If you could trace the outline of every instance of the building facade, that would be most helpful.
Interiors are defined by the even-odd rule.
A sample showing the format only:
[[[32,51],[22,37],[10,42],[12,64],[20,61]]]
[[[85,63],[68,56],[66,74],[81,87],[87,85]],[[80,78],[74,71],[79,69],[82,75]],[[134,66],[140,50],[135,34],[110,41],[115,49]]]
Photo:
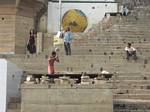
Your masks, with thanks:
[[[116,4],[115,0],[75,0],[62,0],[61,3],[61,13],[59,13],[59,1],[54,0],[50,0],[48,4],[48,32],[57,32],[60,28],[59,23],[64,24],[63,21],[64,16],[65,16],[67,11],[72,10],[78,10],[84,14],[86,16],[87,20],[87,26],[84,31],[87,31],[92,25],[97,23],[102,20],[106,13],[116,13],[117,11],[117,2]],[[77,19],[80,19],[73,14],[74,18],[71,19],[73,20],[67,20],[73,22],[69,24],[71,24],[78,21],[82,21]],[[79,24],[77,22],[76,26],[81,24]],[[70,19],[69,15],[68,18],[69,19]]]
[[[35,28],[36,24],[37,13],[39,13],[42,6],[43,6],[42,2],[35,0],[1,0],[0,3],[0,54],[10,54],[21,53],[25,53],[26,48],[26,44],[29,37],[29,32],[31,28]]]

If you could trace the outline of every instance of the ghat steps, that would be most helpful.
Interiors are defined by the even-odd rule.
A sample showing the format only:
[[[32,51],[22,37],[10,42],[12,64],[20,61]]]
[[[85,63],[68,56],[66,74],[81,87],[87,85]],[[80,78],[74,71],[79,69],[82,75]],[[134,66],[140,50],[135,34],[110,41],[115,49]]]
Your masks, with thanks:
[[[112,17],[111,16],[111,20],[112,26],[105,30],[99,30],[100,25],[93,27],[93,31],[89,33],[81,34],[75,34],[75,38],[72,44],[72,56],[65,56],[63,45],[59,45],[60,53],[59,51],[60,63],[56,63],[56,71],[60,73],[67,72],[79,73],[84,72],[95,73],[99,73],[101,67],[110,72],[114,73],[114,77],[107,83],[113,84],[116,89],[114,91],[114,108],[115,112],[138,112],[149,111],[150,103],[148,103],[150,100],[150,83],[149,85],[150,68],[149,70],[150,65],[149,60],[150,62],[150,44],[149,46],[150,40],[149,36],[150,34],[150,19],[149,8],[137,8],[131,12],[131,14],[125,17],[120,16]],[[47,55],[49,55],[52,50],[46,50],[42,54],[29,56],[19,55],[7,57],[10,60],[16,63],[25,71],[31,74],[47,74]],[[133,43],[137,50],[138,60],[136,61],[131,60],[127,61],[125,51],[124,53],[124,48],[128,42]],[[146,104],[146,106],[143,105]]]

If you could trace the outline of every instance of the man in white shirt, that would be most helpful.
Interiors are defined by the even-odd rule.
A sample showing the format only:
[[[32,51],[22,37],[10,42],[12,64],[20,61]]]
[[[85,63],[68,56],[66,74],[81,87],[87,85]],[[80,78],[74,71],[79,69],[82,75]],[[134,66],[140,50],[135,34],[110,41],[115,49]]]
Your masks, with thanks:
[[[128,46],[125,47],[126,55],[127,53],[127,58],[125,59],[129,60],[130,57],[133,57],[135,61],[136,59],[137,61],[136,50],[135,48],[131,46],[131,43],[128,43]]]
[[[123,6],[122,13],[123,16],[127,16],[129,12],[128,8],[125,6]]]

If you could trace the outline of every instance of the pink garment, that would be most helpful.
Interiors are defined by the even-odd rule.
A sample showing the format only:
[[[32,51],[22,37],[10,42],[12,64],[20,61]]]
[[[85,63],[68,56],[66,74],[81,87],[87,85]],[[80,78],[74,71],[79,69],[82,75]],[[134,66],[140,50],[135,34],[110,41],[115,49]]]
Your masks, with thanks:
[[[48,74],[54,74],[55,73],[54,64],[55,61],[59,62],[59,59],[57,55],[54,57],[55,56],[51,56],[48,60]]]
[[[54,74],[55,72],[54,67],[54,63],[56,60],[56,58],[50,57],[50,59],[48,59],[48,74]]]
[[[52,66],[48,65],[48,74],[54,74],[55,73],[54,66]]]

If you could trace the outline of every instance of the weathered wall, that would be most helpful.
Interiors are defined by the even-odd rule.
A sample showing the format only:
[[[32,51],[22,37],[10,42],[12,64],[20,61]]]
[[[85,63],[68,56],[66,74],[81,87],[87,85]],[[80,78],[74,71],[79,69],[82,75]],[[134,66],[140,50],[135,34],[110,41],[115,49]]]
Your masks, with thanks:
[[[29,37],[29,32],[31,28],[34,28],[34,18],[21,16],[17,15],[16,18],[16,32],[15,45],[15,49],[16,53],[25,53],[26,49],[26,45]]]
[[[14,43],[15,45],[15,16],[16,10],[13,4],[10,1],[10,4],[4,3],[3,4],[1,0],[0,2],[0,53],[13,53],[15,48]]]
[[[16,16],[16,30],[15,34],[16,32],[15,47],[15,52],[18,53],[25,53],[26,51],[26,45],[29,38],[29,35],[30,29],[34,29],[35,24],[35,20],[36,10],[38,9],[37,5],[35,1],[23,0],[21,0],[21,1],[18,6],[17,8],[18,10]]]
[[[9,102],[12,97],[16,98],[16,97],[20,96],[20,90],[19,92],[20,87],[20,83],[22,75],[22,71],[12,63],[11,63],[4,59],[0,59],[0,76],[1,74],[0,81],[0,85],[2,85],[2,87],[0,89],[0,112],[6,112],[8,102]]]
[[[98,86],[89,86],[91,85],[83,86],[77,86],[73,87],[67,86],[52,86],[49,88],[45,85],[26,85],[22,86],[22,102],[21,106],[22,108],[21,112],[101,112],[113,112],[112,94],[110,89],[100,87],[100,85]]]
[[[41,9],[42,5],[40,2],[31,0],[21,0],[18,2],[17,2],[14,0],[1,0],[0,3],[0,53],[25,53],[26,49],[26,44],[29,37],[29,32],[31,28],[34,28],[35,24],[35,19],[37,12]]]
[[[8,53],[13,53],[15,49],[15,15],[0,15],[0,53],[6,53],[10,52]]]

